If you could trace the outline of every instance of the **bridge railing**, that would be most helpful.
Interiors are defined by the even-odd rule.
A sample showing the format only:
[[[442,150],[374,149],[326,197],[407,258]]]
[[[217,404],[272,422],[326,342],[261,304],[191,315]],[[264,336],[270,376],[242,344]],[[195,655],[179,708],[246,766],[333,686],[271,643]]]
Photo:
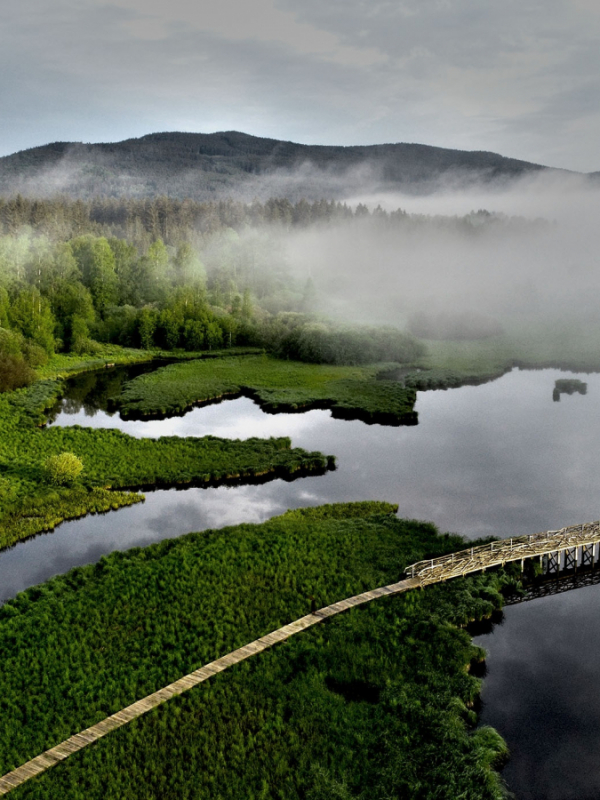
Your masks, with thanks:
[[[406,569],[407,577],[418,578],[422,585],[439,582],[470,573],[480,571],[496,566],[502,566],[508,562],[528,559],[537,556],[542,557],[547,554],[573,550],[577,551],[578,547],[588,547],[600,543],[600,521],[534,534],[497,540],[487,544],[467,549],[436,558],[417,562]]]

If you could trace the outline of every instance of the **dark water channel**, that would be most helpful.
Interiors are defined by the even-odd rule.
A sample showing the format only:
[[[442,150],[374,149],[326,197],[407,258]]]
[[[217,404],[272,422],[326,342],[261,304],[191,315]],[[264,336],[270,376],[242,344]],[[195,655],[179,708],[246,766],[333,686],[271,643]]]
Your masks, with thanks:
[[[512,372],[489,384],[418,394],[419,425],[397,428],[333,419],[327,411],[317,410],[299,414],[265,415],[253,401],[242,398],[192,410],[184,416],[160,421],[124,421],[106,411],[108,397],[118,392],[124,373],[117,370],[75,379],[52,424],[118,428],[134,436],[211,435],[233,438],[291,436],[293,445],[337,455],[338,469],[325,475],[246,486],[147,492],[145,502],[117,512],[62,524],[54,533],[41,535],[0,554],[0,601],[71,567],[95,561],[104,553],[150,543],[190,531],[247,521],[258,522],[290,508],[339,501],[378,499],[398,502],[400,516],[432,520],[443,530],[457,531],[469,537],[518,535],[600,518],[600,375],[578,376],[553,370]],[[600,765],[595,757],[600,743],[600,585],[507,608],[504,623],[477,640],[490,652],[483,696],[483,722],[498,728],[513,751],[504,775],[519,798],[555,800],[600,798]],[[588,385],[587,395],[573,394],[553,403],[555,379],[580,376]]]

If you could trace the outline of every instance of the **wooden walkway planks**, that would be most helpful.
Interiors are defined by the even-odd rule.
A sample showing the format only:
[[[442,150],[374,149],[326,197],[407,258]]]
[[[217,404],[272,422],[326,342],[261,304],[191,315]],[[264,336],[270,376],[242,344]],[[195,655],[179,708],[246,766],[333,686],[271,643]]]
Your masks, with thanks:
[[[50,768],[67,757],[160,705],[207,680],[212,676],[306,629],[348,609],[388,595],[399,594],[420,586],[422,582],[417,578],[409,578],[396,583],[360,594],[335,603],[296,620],[200,668],[152,694],[137,701],[102,721],[76,734],[0,778],[0,795],[5,795],[13,789]]]
[[[440,582],[456,577],[498,566],[502,566],[511,561],[523,561],[529,558],[564,552],[577,553],[580,548],[593,548],[591,555],[595,554],[596,547],[600,551],[600,522],[591,522],[536,534],[497,540],[488,544],[471,548],[436,558],[415,563],[407,568],[406,574],[419,579],[422,585]]]

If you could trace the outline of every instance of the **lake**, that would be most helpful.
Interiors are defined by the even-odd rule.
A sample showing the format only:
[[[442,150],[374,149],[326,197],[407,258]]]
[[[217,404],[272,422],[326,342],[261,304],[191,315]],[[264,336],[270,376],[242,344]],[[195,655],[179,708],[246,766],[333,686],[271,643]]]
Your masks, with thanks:
[[[556,370],[514,371],[488,384],[417,394],[418,426],[390,427],[333,419],[328,411],[316,410],[298,414],[264,414],[252,400],[243,397],[191,410],[187,415],[160,421],[124,421],[106,411],[109,395],[117,393],[127,371],[115,370],[75,378],[50,424],[116,427],[134,436],[202,436],[208,434],[230,438],[291,436],[292,445],[337,455],[338,469],[325,475],[256,485],[147,492],[144,504],[59,525],[54,533],[41,535],[0,553],[0,601],[71,567],[91,562],[112,551],[146,544],[194,530],[266,519],[289,508],[341,501],[376,499],[398,502],[400,516],[431,520],[442,530],[458,532],[468,537],[521,535],[600,518],[600,375],[581,376]],[[498,728],[513,753],[504,774],[513,792],[528,800],[597,797],[600,792],[600,772],[593,757],[600,742],[600,702],[594,690],[600,680],[600,586],[592,587],[507,608],[504,623],[476,640],[489,651],[488,675],[484,684],[482,722]],[[588,384],[587,394],[561,395],[559,403],[552,399],[557,378],[580,378]]]

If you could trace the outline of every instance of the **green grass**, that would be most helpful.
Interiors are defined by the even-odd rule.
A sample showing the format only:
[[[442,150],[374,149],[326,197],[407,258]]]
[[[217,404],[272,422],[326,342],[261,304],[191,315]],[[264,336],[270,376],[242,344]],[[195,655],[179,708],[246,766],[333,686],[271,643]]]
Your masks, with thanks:
[[[62,520],[80,516],[87,511],[103,510],[130,502],[121,494],[115,494],[113,500],[102,494],[101,500],[96,490],[132,489],[161,485],[165,486],[187,484],[206,485],[217,482],[263,480],[278,476],[289,478],[308,472],[325,471],[333,466],[334,458],[292,447],[290,438],[227,440],[209,436],[201,438],[163,437],[159,439],[138,439],[115,430],[92,429],[75,426],[43,429],[38,426],[45,420],[45,411],[53,405],[61,390],[60,382],[48,379],[39,381],[28,388],[0,395],[0,547],[11,545],[20,538],[51,529]],[[50,484],[43,465],[47,458],[63,452],[73,452],[83,463],[84,469],[76,492],[64,490],[58,493]]]
[[[36,369],[38,380],[65,378],[83,372],[105,368],[109,366],[140,363],[156,359],[187,360],[200,358],[205,359],[252,355],[262,352],[261,348],[249,347],[235,347],[225,350],[203,351],[199,352],[179,351],[146,350],[127,348],[116,345],[96,344],[97,352],[89,355],[79,355],[71,353],[61,353],[53,355],[45,365]]]
[[[51,531],[61,522],[82,517],[90,513],[103,513],[143,501],[145,497],[139,493],[111,491],[98,488],[87,489],[80,486],[70,488],[66,487],[55,488],[42,495],[28,498],[14,504],[0,521],[0,546],[5,547],[41,532]],[[0,479],[0,492],[4,487],[4,479]]]
[[[457,626],[491,614],[501,603],[502,576],[496,573],[379,601],[348,613],[236,667],[130,725],[13,792],[16,798],[211,798],[369,798],[500,798],[499,779],[491,767],[506,750],[500,738],[490,730],[471,732],[476,716],[469,710],[481,685],[466,669],[484,655]],[[193,534],[124,553],[116,553],[24,592],[0,610],[0,693],[3,723],[0,735],[0,772],[5,772],[84,727],[207,662],[308,612],[312,595],[322,605],[398,579],[410,561],[459,549],[464,543],[459,536],[439,535],[431,524],[397,519],[390,504],[363,502],[288,513],[261,525],[245,525]]]
[[[413,407],[416,395],[396,382],[376,380],[376,376],[390,365],[373,365],[365,367],[318,365],[282,360],[264,355],[173,364],[146,375],[139,376],[125,385],[120,401],[121,415],[131,417],[149,417],[180,413],[194,405],[244,393],[253,396],[266,411],[297,411],[316,407],[331,408],[334,416],[348,417],[393,424],[417,422]]]
[[[91,370],[104,368],[108,366],[132,364],[151,360],[156,356],[152,351],[148,351],[122,347],[115,345],[97,345],[98,352],[90,355],[80,355],[69,353],[62,353],[53,355],[45,366],[36,368],[36,374],[40,380],[65,378],[75,374]]]
[[[480,383],[499,377],[514,366],[530,369],[548,368],[552,367],[577,372],[600,372],[600,324],[587,320],[578,325],[555,320],[540,322],[518,322],[512,321],[506,328],[506,333],[492,338],[470,341],[452,341],[426,340],[428,354],[419,362],[420,372],[404,370],[403,378],[406,386],[421,390],[459,386],[471,383]]]

